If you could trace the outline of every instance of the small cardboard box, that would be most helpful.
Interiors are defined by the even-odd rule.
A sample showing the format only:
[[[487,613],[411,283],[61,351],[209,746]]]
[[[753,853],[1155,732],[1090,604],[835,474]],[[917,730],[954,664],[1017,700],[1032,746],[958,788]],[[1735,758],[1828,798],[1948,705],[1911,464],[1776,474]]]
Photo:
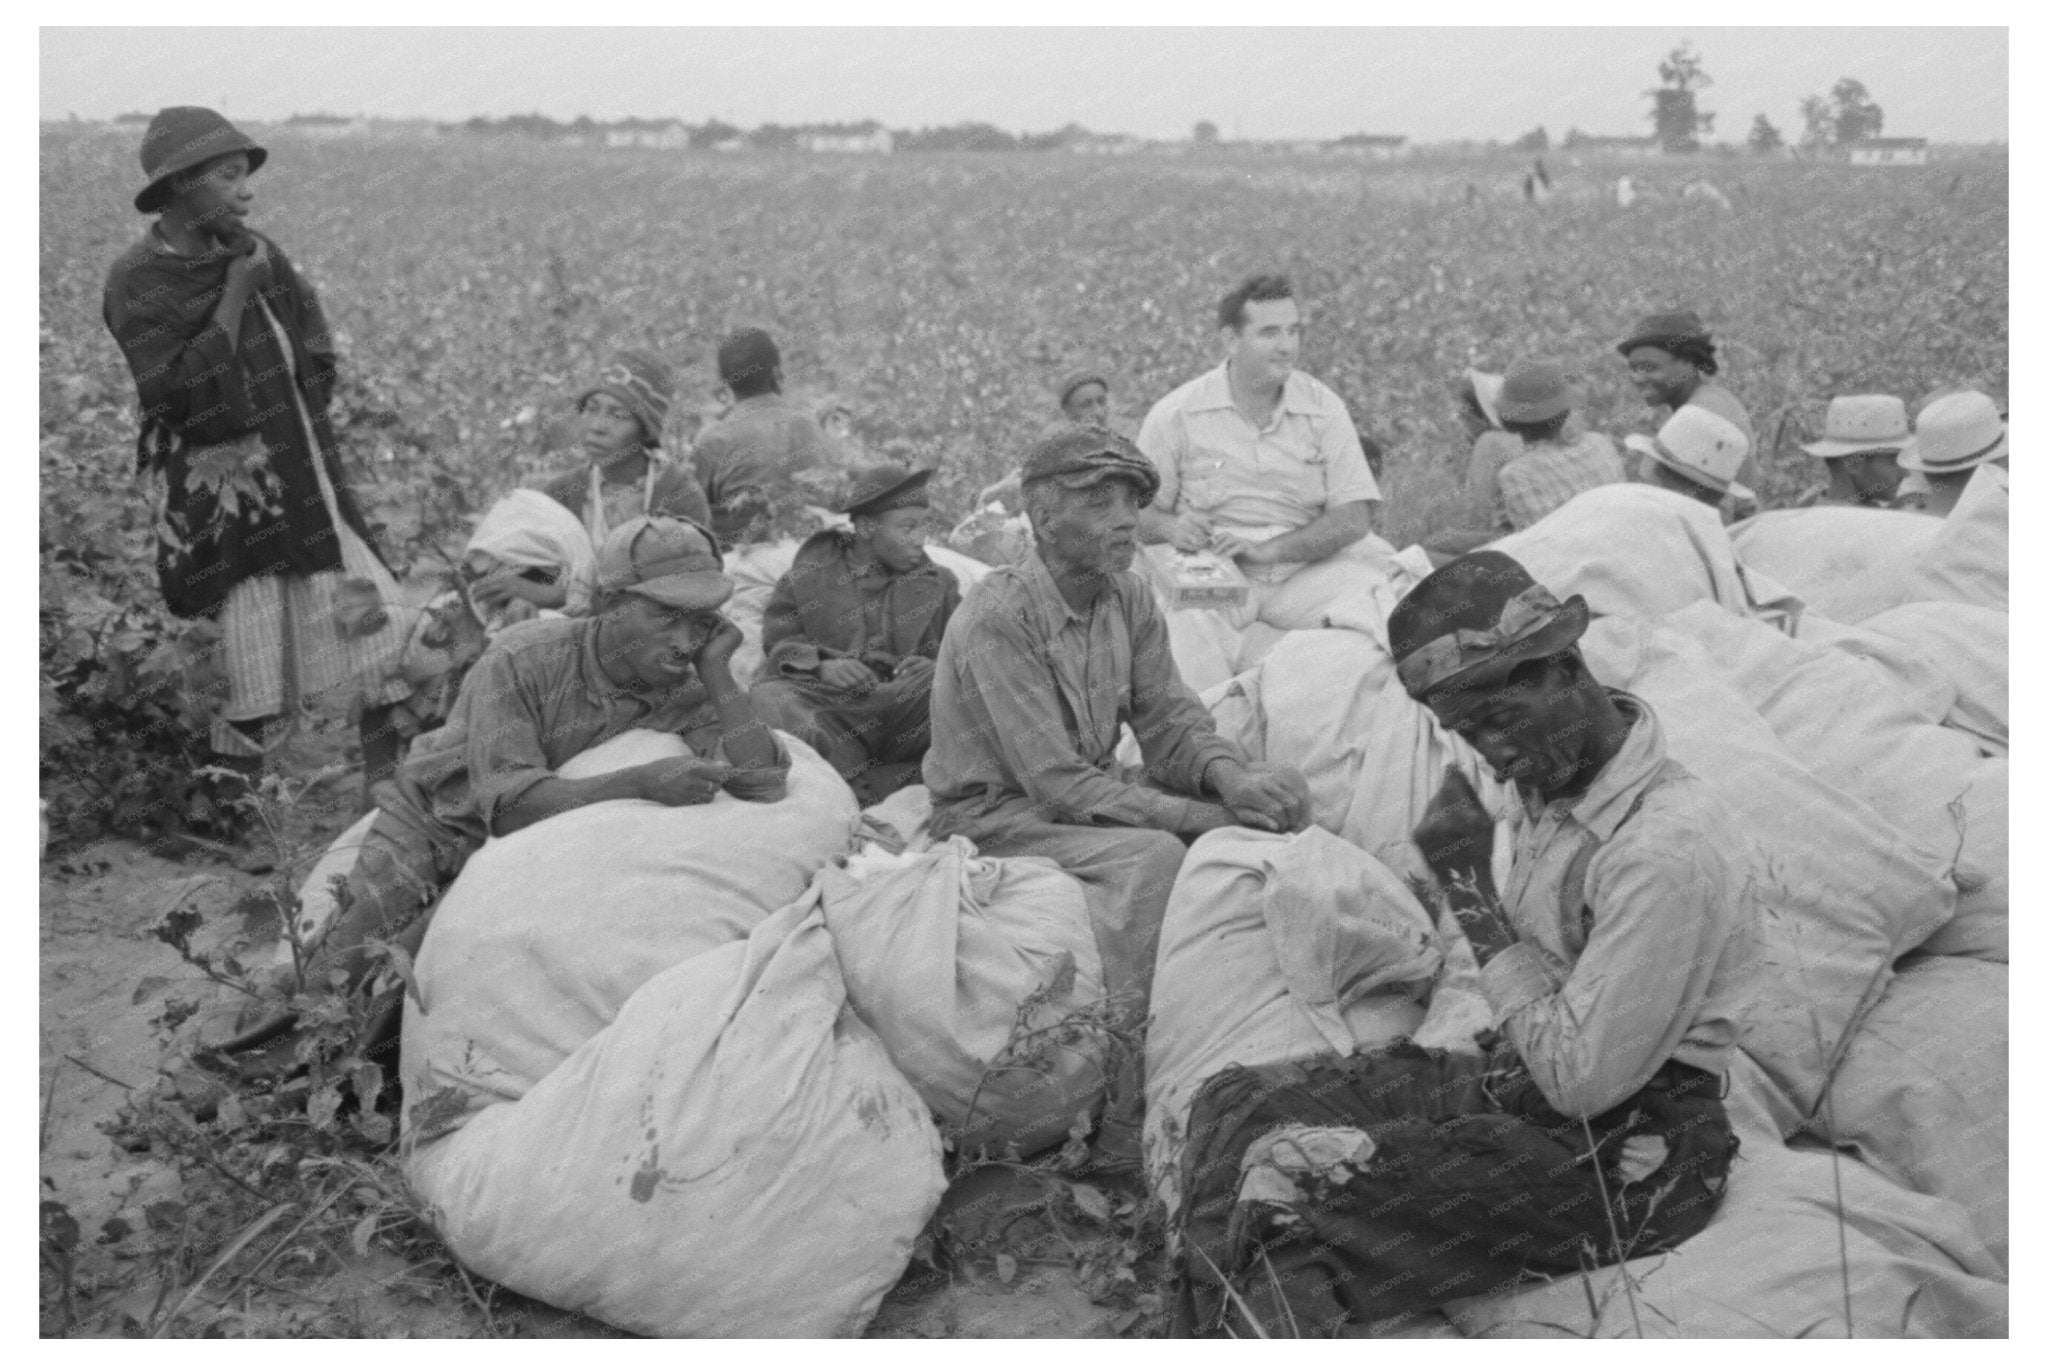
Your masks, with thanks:
[[[1251,585],[1232,560],[1208,551],[1192,554],[1176,553],[1167,564],[1167,605],[1173,610],[1234,608],[1248,602]]]

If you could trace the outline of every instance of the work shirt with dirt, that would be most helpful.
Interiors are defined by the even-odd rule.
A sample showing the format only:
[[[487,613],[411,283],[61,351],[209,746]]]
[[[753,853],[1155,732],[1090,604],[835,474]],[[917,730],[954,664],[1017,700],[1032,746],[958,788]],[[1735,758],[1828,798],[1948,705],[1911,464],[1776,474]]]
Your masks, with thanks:
[[[1049,856],[1084,882],[1106,966],[1121,984],[1147,990],[1165,903],[1182,858],[1210,763],[1220,759],[1243,760],[1175,669],[1164,621],[1151,591],[1134,574],[1115,573],[1088,611],[1069,606],[1042,560],[1035,553],[1021,564],[996,569],[968,594],[941,644],[933,685],[931,748],[924,761],[924,779],[933,796],[933,837],[968,836],[986,856]],[[1140,772],[1126,772],[1114,757],[1125,722],[1135,733],[1144,758]]]
[[[1737,1145],[1719,1096],[1762,961],[1757,911],[1744,886],[1751,861],[1725,805],[1666,753],[1660,724],[1646,703],[1609,690],[1631,727],[1623,746],[1579,798],[1527,804],[1516,832],[1514,868],[1501,902],[1517,939],[1480,972],[1499,1036],[1490,1059],[1400,1045],[1381,1051],[1225,1071],[1205,1084],[1190,1113],[1185,1236],[1239,1281],[1254,1309],[1320,1329],[1399,1316],[1510,1285],[1526,1273],[1557,1274],[1673,1248],[1703,1228],[1718,1206]],[[1223,1283],[1199,1264],[1190,1269],[1183,1307],[1195,1326],[1223,1320]],[[1271,1273],[1241,1274],[1270,1260]]]
[[[797,476],[830,466],[828,438],[812,416],[779,392],[743,398],[701,434],[691,451],[691,459],[709,506],[711,527],[724,547],[756,539],[780,511],[800,504],[805,496]]]
[[[614,683],[602,669],[596,649],[601,618],[556,618],[521,622],[502,631],[467,675],[447,723],[416,741],[382,804],[349,878],[349,906],[328,930],[329,942],[346,942],[360,925],[391,927],[407,922],[456,877],[466,859],[488,839],[499,814],[577,755],[632,729],[678,734],[699,758],[722,759],[722,730],[718,709],[695,671],[665,690],[641,690]],[[779,801],[786,789],[790,759],[778,741],[773,767],[734,770],[723,791],[745,801]]]
[[[896,572],[871,557],[857,565],[852,532],[832,528],[812,536],[800,547],[789,571],[778,581],[764,616],[762,645],[766,655],[750,694],[765,723],[803,739],[851,780],[873,764],[903,764],[922,758],[929,744],[931,672],[921,670],[904,677],[898,670],[911,658],[936,660],[943,635],[961,600],[956,576],[927,558],[909,571]],[[865,693],[832,686],[820,677],[820,665],[832,660],[852,660],[866,665],[880,681]]]

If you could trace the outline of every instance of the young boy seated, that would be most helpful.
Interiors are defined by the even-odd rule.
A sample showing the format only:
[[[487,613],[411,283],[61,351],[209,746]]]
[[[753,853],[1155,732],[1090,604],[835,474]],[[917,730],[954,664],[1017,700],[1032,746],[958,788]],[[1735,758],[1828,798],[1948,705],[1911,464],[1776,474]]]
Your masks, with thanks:
[[[932,668],[944,630],[962,598],[954,574],[931,561],[922,548],[930,512],[925,488],[932,472],[887,464],[863,471],[839,506],[852,520],[851,528],[823,530],[807,540],[775,589],[764,618],[762,645],[766,656],[752,688],[754,704],[765,721],[806,741],[854,785],[865,804],[915,779],[929,742]]]
[[[349,874],[343,910],[327,925],[303,974],[317,989],[337,967],[351,989],[368,973],[367,941],[384,938],[414,949],[424,937],[431,905],[487,837],[506,836],[556,815],[606,800],[638,798],[673,806],[703,804],[722,790],[744,800],[775,801],[784,795],[790,761],[729,669],[741,632],[717,610],[734,591],[714,544],[704,530],[671,518],[633,518],[610,533],[598,557],[595,615],[530,621],[504,629],[466,678],[447,724],[414,744]],[[680,734],[695,756],[667,759],[587,779],[562,779],[555,771],[570,758],[633,728]],[[286,1013],[256,1023],[217,1050],[227,1056],[259,1047],[289,1030],[294,1020]]]

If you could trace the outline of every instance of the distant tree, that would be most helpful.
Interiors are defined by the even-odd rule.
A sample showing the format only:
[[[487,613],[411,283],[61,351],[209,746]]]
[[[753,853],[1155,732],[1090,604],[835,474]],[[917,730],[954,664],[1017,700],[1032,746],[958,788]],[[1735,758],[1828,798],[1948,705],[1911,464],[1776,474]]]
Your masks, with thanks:
[[[1845,146],[1882,134],[1883,111],[1870,97],[1866,88],[1859,80],[1844,78],[1835,83],[1829,100],[1834,110],[1834,134],[1836,144]]]
[[[1545,127],[1539,126],[1518,138],[1512,145],[1514,150],[1538,153],[1549,151],[1550,141]]]
[[[1758,155],[1773,155],[1783,147],[1783,135],[1769,120],[1765,114],[1759,112],[1756,116],[1747,139],[1751,151]]]
[[[1711,77],[1705,70],[1699,55],[1687,41],[1676,48],[1659,63],[1658,73],[1663,85],[1645,93],[1654,102],[1650,116],[1658,139],[1667,153],[1693,152],[1699,148],[1699,134],[1712,131],[1714,114],[1697,109],[1696,92],[1714,84]]]
[[[713,115],[705,124],[688,130],[689,145],[694,149],[710,148],[734,138],[744,136],[744,130],[734,125],[728,124]]]
[[[1837,81],[1828,96],[1811,95],[1801,102],[1801,114],[1806,126],[1801,145],[1812,148],[1845,147],[1882,134],[1883,111],[1870,97],[1866,87],[1858,80],[1846,77]]]
[[[1218,142],[1219,134],[1217,126],[1212,122],[1207,120],[1197,121],[1193,128],[1192,133],[1194,142],[1199,145],[1210,145]]]

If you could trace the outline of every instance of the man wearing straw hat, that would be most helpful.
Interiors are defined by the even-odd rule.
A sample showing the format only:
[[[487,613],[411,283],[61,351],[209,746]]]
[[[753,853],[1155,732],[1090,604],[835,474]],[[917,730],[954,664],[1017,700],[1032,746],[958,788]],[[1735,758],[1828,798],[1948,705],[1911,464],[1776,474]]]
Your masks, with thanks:
[[[140,153],[147,182],[133,204],[157,220],[113,265],[106,280],[102,314],[134,373],[142,413],[137,465],[155,488],[158,580],[169,610],[184,618],[213,618],[219,630],[227,691],[210,734],[219,762],[253,782],[267,756],[285,737],[271,722],[293,720],[300,701],[351,681],[358,687],[366,793],[398,763],[399,740],[389,712],[412,691],[394,670],[405,636],[397,585],[378,553],[341,464],[328,407],[337,380],[333,340],[317,296],[275,242],[246,226],[255,200],[251,178],[267,162],[267,151],[211,109],[163,108],[150,123]]]
[[[1978,469],[1986,465],[2007,466],[2009,439],[2007,423],[1994,400],[1980,392],[1972,390],[1937,396],[1922,409],[1915,422],[1913,434],[1898,456],[1898,466],[1918,474],[1927,484],[1926,513],[1945,517],[1952,511]]]
[[[1693,499],[1716,509],[1727,520],[1729,501],[1753,501],[1753,494],[1735,478],[1748,452],[1748,441],[1734,423],[1702,408],[1686,405],[1676,410],[1653,437],[1629,435],[1623,443],[1638,454],[1634,479]]]
[[[1582,596],[1560,601],[1507,554],[1479,550],[1435,571],[1399,603],[1388,622],[1401,683],[1520,793],[1512,878],[1503,892],[1492,879],[1493,821],[1462,774],[1452,768],[1413,836],[1475,953],[1499,1040],[1488,1059],[1397,1044],[1380,1051],[1226,1070],[1203,1085],[1190,1114],[1184,1237],[1224,1274],[1235,1273],[1256,1318],[1300,1322],[1305,1332],[1402,1316],[1512,1284],[1526,1273],[1563,1274],[1675,1247],[1705,1227],[1721,1199],[1737,1143],[1718,1095],[1741,1038],[1752,981],[1762,967],[1754,904],[1743,895],[1744,852],[1729,811],[1697,778],[1667,756],[1659,718],[1640,698],[1598,684],[1576,646],[1591,618]],[[1213,1326],[1227,1296],[1191,1255],[1194,1308]]]
[[[1829,401],[1821,440],[1801,444],[1806,453],[1825,462],[1829,483],[1810,490],[1796,501],[1795,506],[1833,505],[1878,508],[1892,507],[1902,476],[1898,458],[1910,435],[1904,400],[1892,395],[1841,395]]]

